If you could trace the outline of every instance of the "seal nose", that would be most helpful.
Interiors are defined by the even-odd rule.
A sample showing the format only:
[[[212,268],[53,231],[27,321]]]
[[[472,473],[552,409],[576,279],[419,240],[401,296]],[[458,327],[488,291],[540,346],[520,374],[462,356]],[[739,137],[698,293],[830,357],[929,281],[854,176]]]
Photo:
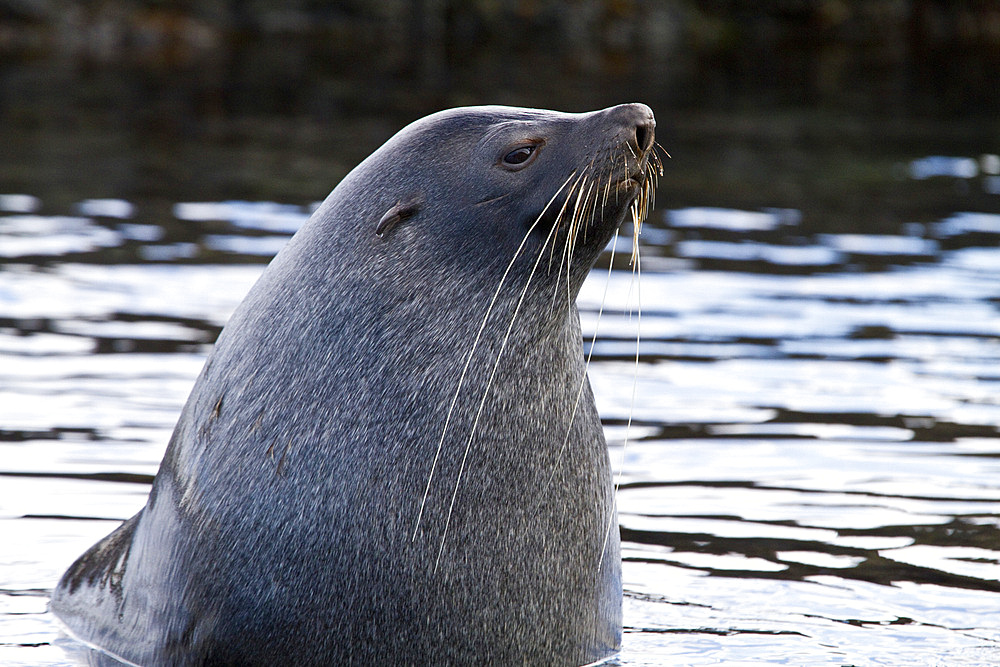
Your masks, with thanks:
[[[621,123],[624,128],[629,128],[634,134],[635,145],[642,153],[650,150],[654,142],[655,132],[655,118],[651,109],[644,104],[638,103],[618,105],[609,110]]]
[[[651,120],[638,124],[635,129],[636,143],[642,152],[648,151],[652,146],[654,139],[654,135],[655,121]]]

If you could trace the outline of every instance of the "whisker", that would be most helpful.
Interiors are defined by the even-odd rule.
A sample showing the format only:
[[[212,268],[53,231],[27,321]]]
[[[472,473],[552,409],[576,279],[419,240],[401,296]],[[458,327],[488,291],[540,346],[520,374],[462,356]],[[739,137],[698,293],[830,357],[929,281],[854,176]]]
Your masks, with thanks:
[[[473,206],[480,206],[496,202],[501,200],[512,195],[514,193],[506,193],[501,195],[485,199],[475,203]]]
[[[544,254],[544,247],[555,238],[554,234],[555,226],[552,227],[526,281],[514,310],[510,323],[501,342],[493,368],[485,386],[482,397],[474,419],[461,462],[452,495],[433,572],[437,571],[443,553],[455,502],[460,485],[468,455],[477,430],[479,421],[481,416],[504,351],[529,287]]]
[[[593,223],[596,216],[596,206],[598,197],[599,185],[598,180],[592,180],[588,188],[588,192],[585,198],[583,218],[589,218],[583,226],[583,241],[587,242],[587,233],[589,228]],[[591,198],[591,193],[595,194],[592,201]]]
[[[607,544],[616,514],[617,498],[622,481],[626,450],[630,439],[630,434],[637,391],[640,356],[641,328],[641,285],[637,285],[637,297],[636,310],[637,314],[636,327],[636,349],[632,392],[628,420],[627,418],[625,437],[623,442],[617,479],[614,485],[612,497],[612,510],[609,514],[608,524],[605,533],[605,538],[598,564],[598,571],[602,564]],[[635,264],[635,278],[637,283],[641,283],[641,261],[637,256]]]
[[[585,241],[589,225],[593,224],[599,207],[602,219],[613,190],[616,203],[621,195],[615,184],[629,181],[629,154],[637,159],[636,151],[626,142],[625,150],[610,156],[611,165],[603,184],[593,176],[596,155],[584,169],[572,172],[552,197],[529,230],[507,268],[489,305],[459,379],[459,383],[448,412],[419,510],[413,538],[417,535],[429,491],[457,401],[486,324],[515,261],[523,251],[528,238],[561,192],[565,191],[565,197],[522,289],[497,354],[469,432],[449,504],[434,569],[438,570],[444,551],[454,509],[472,444],[503,355],[533,279],[545,255],[545,245],[549,246],[548,271],[552,268],[557,239],[564,229],[566,241],[560,255],[553,296],[558,294],[564,266],[566,274],[567,307],[572,308],[570,275],[582,224]],[[663,174],[663,165],[656,149],[671,157],[660,144],[654,142],[654,148],[646,153],[642,184],[628,207],[633,227],[631,267],[636,280],[642,275],[638,242],[642,224],[655,204],[655,193],[658,177]],[[596,341],[597,331],[605,305],[614,259],[614,245],[607,280],[584,370],[563,443],[556,455],[556,461],[560,460],[568,444],[579,407]],[[617,506],[617,494],[621,483],[624,455],[629,439],[637,391],[641,316],[641,299],[637,289],[637,305],[636,364],[633,382],[633,391],[622,454],[623,458],[612,498],[612,509],[605,537],[605,549]],[[617,182],[613,175],[620,159],[622,179]],[[615,245],[619,234],[617,228],[614,233]],[[554,480],[554,470],[548,483]]]
[[[607,206],[607,202],[613,178],[609,173],[607,180],[604,190],[601,207],[602,207],[602,217],[603,215],[603,209]]]
[[[619,234],[616,228],[611,246],[611,253],[604,291],[595,324],[594,333],[585,363],[585,368],[578,389],[572,412],[568,423],[566,435],[563,442],[552,463],[552,471],[546,484],[546,488],[551,485],[556,473],[555,467],[561,458],[568,444],[572,428],[587,381],[588,373],[595,346],[601,319],[606,302],[614,263],[615,248]]]
[[[416,539],[431,485],[451,419],[454,410],[462,387],[473,357],[493,308],[497,301],[502,288],[515,262],[525,246],[529,237],[555,199],[576,174],[574,170],[549,200],[536,219],[529,228],[522,241],[501,277],[496,290],[491,300],[475,338],[470,352],[461,373],[456,391],[447,413],[440,440],[434,455],[426,486],[420,504],[411,542]]]
[[[580,198],[576,202],[570,228],[570,233],[567,238],[566,267],[566,290],[568,307],[572,308],[572,297],[570,279],[570,273],[576,246],[578,242],[580,228],[584,221],[586,206],[586,202],[589,198],[590,192],[593,186],[593,181],[589,181],[587,192],[583,199],[583,206],[581,211]],[[583,189],[581,185],[581,193]]]
[[[561,253],[559,266],[553,290],[552,303],[554,304],[559,291],[559,287],[562,277],[562,268],[565,260],[569,245],[569,241],[574,232],[574,222],[581,194],[588,178],[587,172],[583,172],[574,185],[576,196],[567,227],[567,242],[563,247],[563,252]],[[572,196],[570,195],[564,203],[563,209],[560,212],[560,220]],[[549,270],[551,270],[552,253],[554,252],[555,242],[550,250]],[[567,267],[567,288],[568,290],[569,273]]]
[[[620,162],[622,175],[619,184],[628,179],[628,162],[627,157],[623,152],[619,152],[616,158],[616,165]],[[615,193],[615,204],[618,204],[620,199],[620,188],[616,187],[614,191]]]
[[[577,188],[586,175],[584,171],[573,184],[568,192],[561,208],[556,218],[553,228],[558,230],[562,223],[564,214],[570,201],[571,201]],[[551,272],[551,267],[554,254],[554,242],[553,245],[550,249],[549,261],[547,270]],[[557,277],[557,285],[558,283],[558,275]]]
[[[666,149],[660,144],[654,140],[654,147],[659,148],[667,157],[668,158],[672,159],[672,157]]]

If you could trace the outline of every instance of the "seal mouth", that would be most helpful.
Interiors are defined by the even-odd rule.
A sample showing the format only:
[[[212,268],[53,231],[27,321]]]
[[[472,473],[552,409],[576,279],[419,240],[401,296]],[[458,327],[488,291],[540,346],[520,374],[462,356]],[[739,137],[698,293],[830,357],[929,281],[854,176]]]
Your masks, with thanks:
[[[580,263],[592,263],[618,229],[631,220],[633,243],[631,264],[638,260],[638,237],[642,224],[653,207],[657,181],[663,170],[659,151],[670,157],[654,140],[654,123],[651,112],[644,106],[645,115],[637,118],[635,105],[624,105],[616,120],[617,127],[606,135],[608,140],[603,146],[599,146],[584,165],[572,171],[532,225],[540,223],[548,230],[545,246],[552,240],[548,255],[561,257],[560,264],[567,270],[576,257]]]
[[[655,194],[658,178],[663,175],[663,167],[661,159],[656,150],[658,148],[669,157],[667,152],[655,142],[653,123],[636,125],[634,138],[624,144],[625,175],[616,185],[614,189],[616,199],[627,207],[621,223],[631,220],[633,241],[630,265],[634,265],[638,260],[638,239],[642,225],[655,204]]]
[[[635,196],[642,201],[637,212],[640,224],[652,208],[652,199],[655,194],[655,186],[659,176],[663,174],[662,162],[654,147],[655,143],[652,139],[650,131],[647,148],[638,149],[630,143],[626,144],[625,167],[624,177],[619,180],[614,189],[621,202],[621,194]]]

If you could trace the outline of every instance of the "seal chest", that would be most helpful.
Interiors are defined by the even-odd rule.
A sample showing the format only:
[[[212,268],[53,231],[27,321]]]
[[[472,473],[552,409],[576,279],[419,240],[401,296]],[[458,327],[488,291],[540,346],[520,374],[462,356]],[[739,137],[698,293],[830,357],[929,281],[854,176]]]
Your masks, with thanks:
[[[51,608],[73,634],[115,656],[142,665],[261,664],[587,664],[614,654],[621,641],[621,588],[619,542],[607,449],[585,368],[575,298],[590,267],[624,220],[638,227],[648,210],[659,162],[653,148],[653,115],[645,105],[628,104],[582,115],[503,107],[471,107],[440,112],[407,126],[350,173],[268,267],[223,330],[179,418],[145,508],[74,562],[54,590]]]

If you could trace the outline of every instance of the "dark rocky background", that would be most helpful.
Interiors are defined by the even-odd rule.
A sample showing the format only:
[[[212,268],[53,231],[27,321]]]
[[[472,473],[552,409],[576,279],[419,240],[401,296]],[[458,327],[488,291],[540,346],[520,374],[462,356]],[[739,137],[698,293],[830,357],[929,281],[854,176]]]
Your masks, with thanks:
[[[674,157],[661,184],[660,206],[713,205],[749,208],[776,206],[801,210],[806,228],[885,230],[959,210],[1000,210],[997,195],[947,180],[910,188],[899,172],[909,159],[938,154],[971,156],[1000,151],[1000,3],[984,0],[707,0],[440,0],[248,1],[0,0],[0,190],[38,195],[48,212],[58,212],[87,197],[119,197],[136,203],[145,215],[169,225],[168,206],[179,200],[251,199],[304,203],[322,198],[347,170],[408,121],[441,108],[466,104],[499,103],[583,111],[633,99],[649,103],[659,115],[658,139]]]

